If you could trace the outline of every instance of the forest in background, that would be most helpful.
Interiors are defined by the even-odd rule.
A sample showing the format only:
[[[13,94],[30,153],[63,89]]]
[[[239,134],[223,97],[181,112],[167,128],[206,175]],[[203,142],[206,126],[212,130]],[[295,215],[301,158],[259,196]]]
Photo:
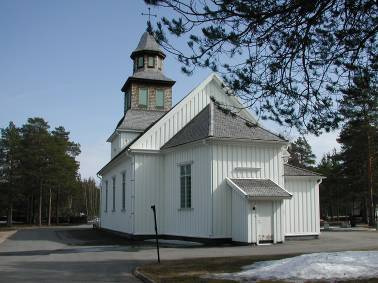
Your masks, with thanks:
[[[323,156],[320,163],[316,165],[315,158],[310,146],[304,137],[300,137],[289,146],[290,155],[289,164],[316,171],[326,177],[320,185],[320,194],[321,218],[325,220],[330,219],[338,220],[346,217],[359,216],[363,221],[373,226],[376,221],[375,217],[378,198],[377,190],[378,182],[377,170],[378,166],[378,94],[377,73],[371,73],[364,69],[353,78],[353,83],[343,91],[343,98],[340,102],[340,111],[343,116],[344,120],[337,142],[342,146],[339,152],[335,150]]]
[[[70,140],[69,133],[62,125],[52,130],[45,120],[37,117],[28,119],[24,125],[18,127],[11,121],[7,128],[1,129],[0,144],[0,216],[10,227],[13,223],[42,224],[76,223],[84,222],[97,216],[99,207],[100,197],[99,190],[94,179],[82,179],[78,173],[79,164],[76,158],[80,153],[80,145]]]

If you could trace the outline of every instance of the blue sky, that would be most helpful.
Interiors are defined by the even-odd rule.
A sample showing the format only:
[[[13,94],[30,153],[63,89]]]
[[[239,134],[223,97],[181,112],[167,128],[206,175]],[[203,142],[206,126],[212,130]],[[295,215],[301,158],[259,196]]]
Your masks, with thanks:
[[[53,127],[61,125],[71,132],[71,139],[81,144],[82,153],[79,158],[81,165],[80,171],[83,177],[93,176],[110,159],[110,145],[105,142],[121,117],[123,112],[121,87],[132,71],[130,55],[146,27],[146,18],[139,14],[147,11],[147,7],[142,0],[32,0],[0,0],[0,128],[6,127],[10,120],[21,126],[30,117],[43,117]],[[165,61],[165,74],[177,81],[173,89],[173,103],[177,102],[195,86],[210,74],[210,70],[198,70],[189,78],[180,72],[180,66],[174,58],[168,55]],[[319,156],[337,146],[335,141],[336,133],[331,133],[317,138],[308,137],[315,153]],[[152,8],[152,12],[161,17],[170,11]],[[175,44],[180,48],[185,48],[186,44],[184,40],[175,40]],[[277,132],[283,131],[270,123],[265,124]]]

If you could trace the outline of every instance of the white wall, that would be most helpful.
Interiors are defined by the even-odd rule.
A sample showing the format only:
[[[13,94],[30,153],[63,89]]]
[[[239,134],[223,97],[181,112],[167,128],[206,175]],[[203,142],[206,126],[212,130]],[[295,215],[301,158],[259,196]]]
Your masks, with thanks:
[[[129,144],[136,138],[140,135],[140,132],[121,131],[117,131],[116,135],[115,136],[111,142],[111,159],[115,156],[125,147]]]
[[[255,223],[251,209],[251,203],[242,195],[234,189],[230,188],[232,191],[232,241],[252,243],[252,226]]]
[[[214,218],[213,227],[213,234],[217,237],[231,237],[231,202],[232,196],[230,187],[226,183],[225,178],[263,178],[270,179],[283,187],[283,165],[281,155],[281,145],[272,143],[239,143],[235,144],[215,143],[212,146],[212,169],[213,173],[212,177],[213,201],[213,214]]]
[[[157,123],[141,136],[136,143],[131,146],[132,149],[153,149],[158,150],[162,146],[180,130],[194,117],[204,108],[207,106],[210,101],[210,97],[212,97],[226,105],[232,105],[240,107],[233,97],[227,96],[221,88],[217,79],[210,75],[207,79],[196,88],[173,108]],[[248,111],[244,109],[238,114],[245,117],[250,116],[246,114]]]
[[[103,176],[101,187],[102,187],[100,211],[101,219],[101,227],[108,229],[129,233],[133,233],[133,216],[134,208],[133,197],[134,184],[133,180],[134,170],[133,160],[130,156],[129,158],[122,158],[122,162],[118,162],[112,169]],[[126,172],[126,196],[125,211],[122,211],[122,172]],[[115,211],[112,211],[113,207],[113,190],[112,177],[115,176],[116,178]],[[106,207],[105,202],[106,199],[105,194],[106,187],[105,183],[106,179],[108,182],[108,208],[106,213],[105,210]]]
[[[164,213],[164,207],[162,204],[162,200],[164,196],[162,192],[164,177],[163,156],[159,154],[139,154],[135,154],[135,230],[135,234],[155,234],[153,212],[150,205],[156,205],[159,234],[165,233],[161,224]]]
[[[316,235],[320,233],[319,199],[319,192],[316,178],[310,177],[285,177],[285,189],[294,195],[291,200],[284,200],[285,216],[285,235]]]
[[[177,150],[166,153],[164,162],[165,174],[165,183],[163,188],[165,213],[164,222],[164,230],[165,234],[173,235],[197,237],[207,237],[211,236],[211,219],[212,215],[211,204],[211,175],[210,146],[200,144],[190,147],[181,147]],[[192,200],[192,209],[180,209],[180,164],[188,162],[192,162],[192,186],[191,190]]]

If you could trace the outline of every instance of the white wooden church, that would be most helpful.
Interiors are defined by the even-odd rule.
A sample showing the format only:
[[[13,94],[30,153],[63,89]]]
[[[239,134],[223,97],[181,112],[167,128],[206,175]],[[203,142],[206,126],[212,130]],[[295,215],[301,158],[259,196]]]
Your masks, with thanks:
[[[285,164],[288,157],[288,141],[259,125],[249,111],[233,96],[228,94],[222,81],[216,74],[212,74],[174,106],[172,106],[172,87],[175,82],[164,75],[164,54],[152,36],[146,32],[142,36],[138,45],[131,55],[133,62],[133,74],[127,80],[122,88],[124,95],[124,115],[107,141],[111,143],[111,160],[97,173],[102,176],[101,189],[101,228],[123,233],[131,237],[150,237],[154,235],[154,219],[151,205],[156,205],[159,234],[163,237],[195,240],[230,241],[258,244],[268,242],[279,243],[291,236],[316,236],[320,234],[319,203],[319,187],[322,177],[315,173]]]

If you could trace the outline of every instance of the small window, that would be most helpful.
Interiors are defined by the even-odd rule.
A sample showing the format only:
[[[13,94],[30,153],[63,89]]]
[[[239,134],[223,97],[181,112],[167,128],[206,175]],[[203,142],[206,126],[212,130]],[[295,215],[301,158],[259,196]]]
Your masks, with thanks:
[[[137,64],[138,68],[143,68],[144,66],[144,57],[138,57],[138,66]]]
[[[153,68],[155,64],[155,58],[151,56],[149,56],[148,59],[148,67]]]
[[[125,210],[126,192],[126,174],[124,171],[122,174],[122,210]]]
[[[125,91],[124,102],[124,113],[128,112],[127,111],[130,107],[130,97],[128,93],[126,92]]]
[[[160,89],[157,89],[156,92],[156,107],[164,107],[164,90]]]
[[[180,165],[180,207],[183,208],[191,208],[191,164]]]
[[[116,184],[116,179],[114,176],[112,179],[113,185],[112,183],[113,187],[112,185],[113,192],[113,196],[112,194],[113,200],[113,207],[112,211],[115,211],[115,200]]]
[[[158,69],[161,70],[162,68],[162,61],[159,57],[157,60]]]
[[[139,105],[142,106],[146,107],[147,106],[148,96],[148,90],[145,88],[140,88],[139,91]]]
[[[108,182],[106,179],[105,184],[105,212],[109,211],[108,210]]]

